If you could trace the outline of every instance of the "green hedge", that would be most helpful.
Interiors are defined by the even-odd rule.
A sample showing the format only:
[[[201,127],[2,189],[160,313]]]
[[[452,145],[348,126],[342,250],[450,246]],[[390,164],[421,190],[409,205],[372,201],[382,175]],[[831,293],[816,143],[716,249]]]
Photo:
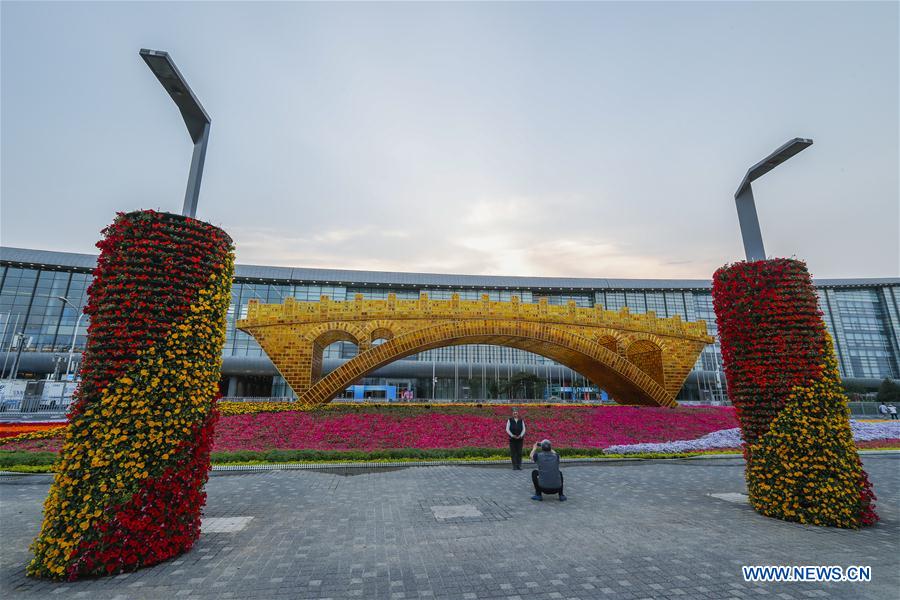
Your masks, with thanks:
[[[258,451],[213,452],[211,457],[212,463],[227,463],[259,461],[273,463],[286,462],[327,461],[355,461],[405,459],[430,460],[498,457],[508,455],[504,449],[496,448],[466,447],[450,449],[389,449],[366,451],[281,450]],[[603,449],[595,448],[585,449],[563,448],[558,450],[563,457],[568,455],[589,456],[603,456]]]
[[[47,465],[51,465],[57,460],[57,453],[53,452],[4,451],[0,451],[0,469],[10,467],[28,465],[26,466]]]
[[[503,449],[470,447],[451,449],[395,449],[375,450],[370,452],[352,451],[288,450],[221,452],[212,453],[211,462],[215,464],[258,463],[349,462],[383,461],[388,460],[452,460],[502,458],[507,456]],[[53,465],[57,457],[54,452],[0,451],[0,469],[27,472],[49,472],[49,467]],[[622,458],[681,458],[699,455],[703,453],[645,453],[626,455],[607,455],[599,448],[563,448],[558,450],[563,458],[588,458],[599,457]]]
[[[368,451],[329,451],[302,449],[298,450],[241,451],[229,452],[213,452],[210,459],[214,463],[262,462],[267,463],[329,461],[357,461],[402,459],[431,460],[500,457],[506,456],[505,449],[467,447],[450,449],[388,449]],[[51,452],[0,451],[0,469],[20,465],[52,465],[58,454]],[[603,456],[603,449],[585,449],[563,448],[558,450],[562,456]]]

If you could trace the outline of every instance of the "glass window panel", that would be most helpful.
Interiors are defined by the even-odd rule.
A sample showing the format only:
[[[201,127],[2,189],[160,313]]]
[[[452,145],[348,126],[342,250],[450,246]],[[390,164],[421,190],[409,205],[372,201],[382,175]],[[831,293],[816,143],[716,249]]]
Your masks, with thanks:
[[[665,292],[665,297],[667,316],[670,317],[678,315],[683,319],[686,319],[687,315],[684,306],[684,302],[682,294],[679,292]]]
[[[636,291],[634,292],[626,292],[626,304],[631,312],[639,314],[646,313],[647,309],[646,300],[643,292]]]
[[[667,315],[665,300],[663,294],[659,292],[648,292],[646,294],[647,312],[654,312],[657,317],[661,318],[665,318]]]
[[[606,310],[617,311],[625,306],[625,292],[605,292],[605,298],[602,303]]]

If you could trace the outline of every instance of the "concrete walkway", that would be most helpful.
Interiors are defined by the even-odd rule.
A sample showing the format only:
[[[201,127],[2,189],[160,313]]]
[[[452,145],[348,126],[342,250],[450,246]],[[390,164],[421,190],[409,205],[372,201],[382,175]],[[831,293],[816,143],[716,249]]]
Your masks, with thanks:
[[[389,598],[504,598],[601,598],[635,600],[642,598],[880,598],[896,600],[900,580],[900,455],[867,455],[864,459],[879,498],[880,525],[860,531],[825,529],[792,524],[760,517],[744,502],[743,461],[738,459],[598,463],[565,467],[567,503],[548,497],[541,504],[530,500],[530,472],[490,466],[436,466],[342,474],[302,470],[253,473],[220,473],[210,479],[203,536],[190,553],[161,565],[113,578],[66,583],[33,580],[24,575],[28,544],[38,531],[48,477],[0,477],[0,589],[4,598]],[[750,584],[742,580],[741,565],[871,565],[873,582]]]

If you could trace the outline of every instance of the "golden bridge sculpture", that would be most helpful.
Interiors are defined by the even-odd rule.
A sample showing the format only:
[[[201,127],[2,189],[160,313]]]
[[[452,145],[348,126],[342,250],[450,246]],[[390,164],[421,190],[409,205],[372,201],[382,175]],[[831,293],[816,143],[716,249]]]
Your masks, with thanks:
[[[399,300],[391,293],[386,300],[368,300],[358,293],[353,301],[334,301],[323,295],[319,302],[299,302],[290,297],[282,304],[263,304],[251,299],[246,318],[238,321],[238,328],[253,336],[297,395],[299,403],[310,408],[326,404],[353,383],[391,362],[431,349],[454,345],[483,344],[513,347],[545,356],[582,374],[620,404],[675,407],[675,398],[704,346],[713,342],[703,321],[686,322],[677,317],[658,319],[653,312],[632,315],[626,307],[617,312],[604,310],[601,306],[578,308],[573,300],[564,306],[549,305],[545,298],[536,303],[522,303],[516,295],[508,302],[492,301],[484,294],[481,300],[460,300],[458,293],[449,300],[432,300],[423,292],[418,300]],[[323,349],[337,341],[350,341],[358,346],[359,354],[322,377]]]

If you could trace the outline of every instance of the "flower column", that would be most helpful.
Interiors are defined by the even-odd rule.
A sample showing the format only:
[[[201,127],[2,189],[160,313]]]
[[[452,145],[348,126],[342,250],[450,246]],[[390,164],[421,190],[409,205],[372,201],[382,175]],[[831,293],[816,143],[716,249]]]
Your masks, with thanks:
[[[872,489],[853,443],[847,401],[843,392],[832,344],[818,308],[816,292],[804,263],[790,258],[738,263],[718,269],[713,278],[713,298],[729,392],[739,418],[747,463],[746,476],[751,505],[761,514],[790,521],[829,526],[856,528],[877,522]]]
[[[54,481],[46,501],[42,528],[32,547],[35,556],[27,570],[30,575],[73,579],[85,575],[110,574],[154,564],[188,550],[200,534],[200,513],[204,503],[211,439],[217,415],[215,407],[233,269],[232,239],[220,229],[191,218],[151,211],[119,214],[98,245],[101,250],[85,310],[91,320],[76,399]]]

